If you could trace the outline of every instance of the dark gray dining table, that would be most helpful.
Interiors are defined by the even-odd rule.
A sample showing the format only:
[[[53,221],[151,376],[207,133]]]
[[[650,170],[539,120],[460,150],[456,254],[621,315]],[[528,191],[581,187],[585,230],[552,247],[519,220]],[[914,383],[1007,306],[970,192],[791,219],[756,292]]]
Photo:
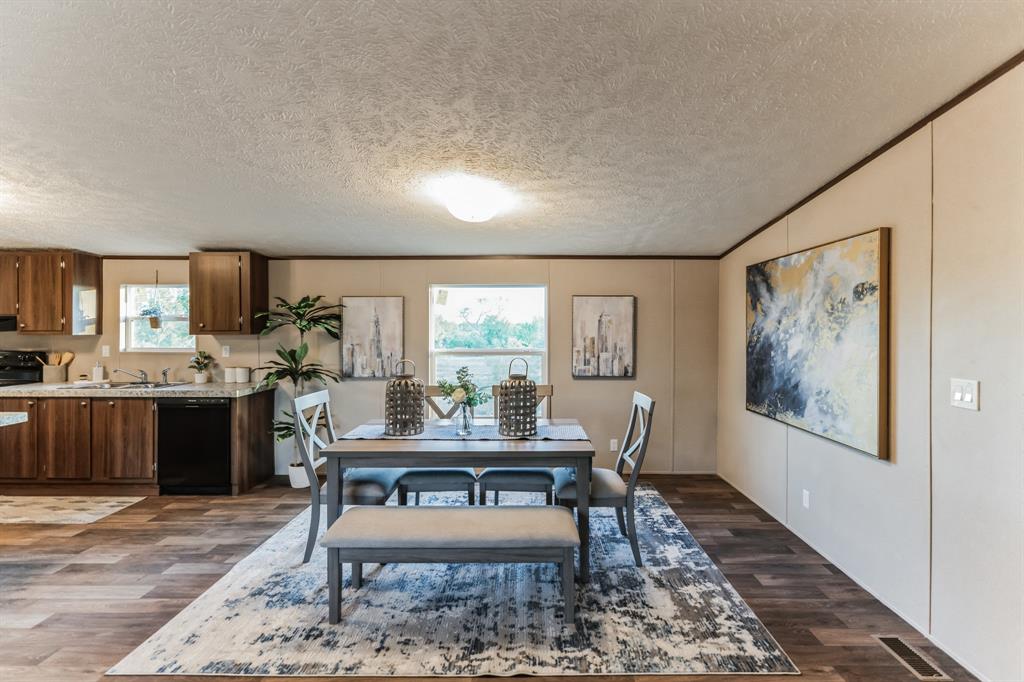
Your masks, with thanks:
[[[431,440],[412,438],[342,438],[320,450],[320,455],[327,460],[327,482],[326,499],[328,528],[343,512],[341,493],[344,487],[344,469],[357,467],[394,468],[467,467],[570,467],[575,469],[577,514],[580,543],[578,578],[583,582],[589,581],[589,506],[591,473],[595,449],[590,440],[549,440],[503,439],[481,440],[470,435],[460,440]],[[579,425],[575,419],[537,419],[538,426]],[[383,427],[383,420],[372,420],[365,425]],[[493,424],[493,420],[476,420],[480,424]]]

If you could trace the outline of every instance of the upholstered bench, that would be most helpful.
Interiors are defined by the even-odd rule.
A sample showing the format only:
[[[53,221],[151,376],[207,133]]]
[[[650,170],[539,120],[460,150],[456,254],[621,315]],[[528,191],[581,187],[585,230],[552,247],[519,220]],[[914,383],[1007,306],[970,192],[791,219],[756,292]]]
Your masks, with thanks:
[[[574,621],[574,554],[581,541],[571,511],[560,507],[374,507],[349,508],[328,530],[320,543],[328,549],[329,619],[333,625],[341,620],[341,563],[352,563],[352,588],[361,588],[363,563],[555,563],[560,564],[566,623]]]

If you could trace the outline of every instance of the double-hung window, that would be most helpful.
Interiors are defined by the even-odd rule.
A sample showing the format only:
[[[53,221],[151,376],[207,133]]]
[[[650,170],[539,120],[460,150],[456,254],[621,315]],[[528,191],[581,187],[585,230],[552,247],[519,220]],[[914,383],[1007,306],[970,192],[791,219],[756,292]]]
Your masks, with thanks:
[[[194,352],[196,347],[195,337],[189,334],[189,287],[184,284],[140,285],[122,285],[120,292],[120,351],[125,352]]]
[[[456,372],[462,366],[468,367],[480,389],[489,393],[492,386],[508,376],[509,363],[516,357],[523,357],[529,364],[529,377],[538,384],[547,383],[547,304],[546,287],[531,285],[516,286],[432,285],[430,291],[430,357],[429,382],[435,385],[439,379],[454,381]],[[475,410],[476,416],[493,416],[493,400]],[[517,363],[517,371],[521,371],[522,363]]]

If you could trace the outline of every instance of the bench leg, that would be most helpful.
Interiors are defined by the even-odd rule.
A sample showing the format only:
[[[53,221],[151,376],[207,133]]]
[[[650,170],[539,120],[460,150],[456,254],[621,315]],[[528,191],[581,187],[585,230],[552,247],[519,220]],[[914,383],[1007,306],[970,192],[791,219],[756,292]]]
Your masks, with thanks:
[[[353,589],[360,589],[362,586],[362,563],[352,563],[352,578],[351,582]]]
[[[336,548],[328,548],[327,552],[328,556],[328,576],[329,598],[329,623],[336,624],[340,622],[341,602],[341,581],[340,558],[340,550]]]
[[[574,624],[575,618],[575,590],[574,571],[575,565],[574,550],[572,548],[565,550],[560,566],[562,586],[564,602],[564,611],[565,615],[564,620],[566,625]]]

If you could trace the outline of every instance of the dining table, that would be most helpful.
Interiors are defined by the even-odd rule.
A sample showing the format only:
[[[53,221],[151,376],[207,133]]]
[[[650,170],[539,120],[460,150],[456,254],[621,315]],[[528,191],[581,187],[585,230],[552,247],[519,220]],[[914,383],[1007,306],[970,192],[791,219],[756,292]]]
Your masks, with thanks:
[[[580,541],[577,578],[583,583],[589,580],[589,507],[591,476],[595,449],[576,419],[537,419],[538,433],[574,430],[583,436],[571,439],[497,437],[493,419],[476,418],[474,422],[474,434],[458,437],[447,435],[437,438],[383,436],[384,420],[369,421],[321,449],[320,456],[326,460],[327,472],[326,499],[328,528],[343,514],[343,496],[345,469],[360,467],[386,468],[487,467],[568,467],[575,469],[576,499],[576,515]],[[364,437],[377,432],[381,437]],[[349,436],[358,433],[365,434],[359,437]],[[448,420],[440,420],[442,426]]]

